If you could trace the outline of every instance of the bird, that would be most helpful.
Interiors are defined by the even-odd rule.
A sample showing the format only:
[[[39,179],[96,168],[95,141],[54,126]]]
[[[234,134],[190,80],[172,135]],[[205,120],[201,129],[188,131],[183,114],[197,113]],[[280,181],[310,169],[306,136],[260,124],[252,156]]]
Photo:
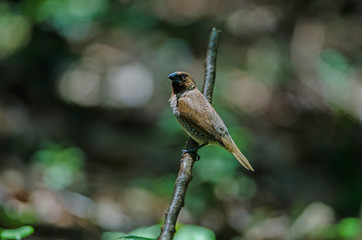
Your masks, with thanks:
[[[193,149],[183,150],[186,152],[197,153],[197,150],[206,145],[216,145],[220,146],[233,154],[238,161],[248,170],[255,171],[247,159],[241,152],[230,135],[223,121],[214,108],[198,89],[194,80],[187,72],[178,71],[170,74],[168,77],[171,81],[172,91],[169,101],[173,113],[179,123],[189,136],[197,142],[199,146]]]

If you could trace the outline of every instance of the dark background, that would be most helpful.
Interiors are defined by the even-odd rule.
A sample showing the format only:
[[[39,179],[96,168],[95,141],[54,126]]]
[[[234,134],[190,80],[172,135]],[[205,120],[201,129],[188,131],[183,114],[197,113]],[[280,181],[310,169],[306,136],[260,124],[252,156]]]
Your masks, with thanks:
[[[218,54],[216,83],[213,104],[228,127],[235,141],[254,167],[255,174],[243,169],[230,153],[220,148],[208,146],[199,151],[202,159],[195,164],[194,175],[179,221],[183,224],[195,224],[209,228],[215,232],[218,239],[357,239],[361,238],[362,152],[362,4],[358,1],[295,1],[147,0],[26,0],[0,2],[0,226],[11,229],[28,223],[37,230],[31,239],[109,239],[107,232],[127,232],[135,228],[160,223],[168,206],[178,169],[180,155],[187,137],[172,115],[168,102],[171,88],[167,75],[177,70],[189,71],[201,88],[204,70],[203,63],[210,31],[214,26],[223,31]]]

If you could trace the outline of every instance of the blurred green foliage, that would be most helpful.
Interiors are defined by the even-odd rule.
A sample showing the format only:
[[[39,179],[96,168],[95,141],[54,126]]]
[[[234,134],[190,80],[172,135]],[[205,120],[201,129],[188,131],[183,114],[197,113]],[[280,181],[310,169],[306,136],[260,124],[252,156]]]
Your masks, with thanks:
[[[187,137],[173,116],[167,101],[172,90],[167,75],[178,70],[188,71],[201,89],[203,77],[203,65],[209,32],[213,26],[223,31],[218,53],[217,72],[213,105],[225,122],[234,140],[253,165],[255,173],[245,171],[229,152],[210,145],[198,151],[202,159],[194,165],[194,173],[179,220],[184,226],[179,228],[178,237],[204,236],[211,239],[273,240],[278,239],[336,240],[361,238],[362,120],[361,1],[252,1],[119,0],[115,1],[103,0],[25,0],[21,1],[1,1],[0,6],[0,225],[6,229],[31,224],[37,230],[27,239],[98,239],[109,240],[150,230],[149,238],[156,238],[162,221],[172,193],[179,165],[179,159]]]
[[[91,30],[91,26],[94,22],[94,20],[105,15],[108,7],[108,2],[101,0],[94,0],[86,1],[82,0],[78,1],[72,1],[68,0],[64,1],[60,0],[48,0],[44,1],[40,0],[36,1],[26,0],[23,4],[24,13],[34,21],[41,23],[47,23],[60,34],[70,39],[76,40],[80,40]]]
[[[32,159],[34,166],[40,170],[43,174],[43,181],[51,187],[53,188],[60,189],[70,186],[74,181],[79,180],[79,172],[82,170],[84,162],[84,157],[83,153],[79,148],[71,147],[63,147],[63,146],[54,144],[48,146],[44,149],[37,151],[33,154]]]
[[[29,41],[30,37],[30,25],[27,19],[23,15],[19,14],[9,11],[9,7],[6,3],[2,2],[0,5],[0,37],[1,35],[0,42],[0,59],[5,58],[9,56],[14,53],[17,49],[22,47]]]
[[[28,236],[34,233],[34,228],[31,226],[23,226],[16,229],[0,229],[0,238],[5,240],[8,239],[12,239],[19,240]]]
[[[341,220],[337,227],[339,236],[343,238],[341,239],[353,239],[359,237],[357,236],[361,237],[362,233],[362,224],[360,219],[356,218],[346,218],[342,220]]]

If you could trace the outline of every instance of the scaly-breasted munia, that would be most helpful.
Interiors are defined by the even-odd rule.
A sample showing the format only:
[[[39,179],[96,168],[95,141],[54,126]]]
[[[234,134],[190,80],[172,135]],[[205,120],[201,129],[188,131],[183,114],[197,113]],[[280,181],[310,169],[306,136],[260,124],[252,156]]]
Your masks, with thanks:
[[[220,146],[231,152],[244,167],[250,170],[254,171],[247,159],[238,148],[231,137],[223,121],[216,111],[208,101],[202,94],[197,87],[192,77],[187,72],[174,72],[168,76],[172,81],[172,86],[173,90],[169,101],[174,114],[176,118],[185,131],[199,144],[199,147],[192,150],[196,150],[199,148],[208,144],[211,144]]]

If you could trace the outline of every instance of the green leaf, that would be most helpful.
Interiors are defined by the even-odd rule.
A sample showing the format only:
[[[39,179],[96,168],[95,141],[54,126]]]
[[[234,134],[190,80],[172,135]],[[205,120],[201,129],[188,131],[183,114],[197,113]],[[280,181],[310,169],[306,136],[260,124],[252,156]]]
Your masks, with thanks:
[[[119,239],[123,240],[122,239],[139,240],[157,240],[153,238],[148,238],[136,236],[132,236],[131,234],[131,236],[127,236],[119,238]]]
[[[102,238],[103,240],[118,239],[124,239],[145,240],[155,240],[160,235],[160,231],[161,225],[157,224],[158,225],[154,225],[146,227],[141,227],[133,230],[127,234],[120,232],[109,232],[103,233]]]
[[[16,229],[6,229],[1,231],[0,234],[0,238],[5,239],[20,239],[30,235],[34,232],[34,228],[31,226],[25,225],[27,226],[23,226]]]
[[[129,233],[130,236],[134,236],[143,237],[143,239],[154,239],[158,237],[160,235],[161,231],[161,226],[160,224],[156,224],[148,227],[142,227],[135,229],[130,232]]]
[[[178,230],[174,238],[174,240],[215,240],[216,238],[215,234],[210,230],[206,228],[198,226],[192,225],[186,225],[184,226]]]
[[[102,233],[101,239],[104,240],[112,240],[119,239],[119,238],[127,235],[126,233],[122,232],[106,232]]]

